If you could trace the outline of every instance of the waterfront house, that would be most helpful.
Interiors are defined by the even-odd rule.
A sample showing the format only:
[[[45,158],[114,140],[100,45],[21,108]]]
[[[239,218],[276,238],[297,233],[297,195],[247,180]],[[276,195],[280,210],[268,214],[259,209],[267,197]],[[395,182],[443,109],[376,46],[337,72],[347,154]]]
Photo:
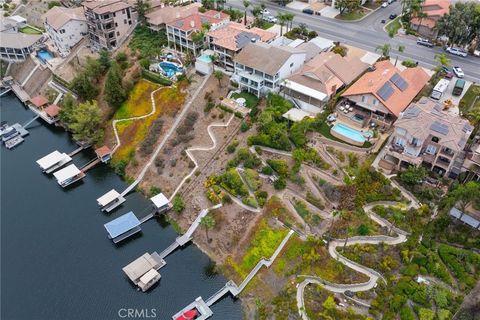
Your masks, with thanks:
[[[83,7],[68,8],[56,6],[46,12],[43,18],[45,29],[49,37],[52,41],[54,45],[62,55],[67,55],[73,46],[74,46],[87,35],[88,29]]]
[[[477,142],[471,145],[466,148],[465,160],[463,164],[462,172],[465,172],[465,177],[464,182],[473,181],[480,182],[480,139]]]
[[[232,80],[238,83],[240,89],[251,93],[259,97],[266,95],[269,91],[278,92],[284,79],[290,76],[299,69],[304,64],[306,57],[305,51],[287,46],[274,46],[261,42],[247,44],[234,59],[234,73],[232,76]]]
[[[449,12],[450,0],[426,0],[421,3],[421,13],[426,16],[422,17],[413,17],[410,22],[410,27],[422,36],[429,38],[436,39],[438,35],[438,31],[436,28],[436,23],[441,17]]]
[[[208,45],[217,57],[217,63],[224,68],[231,70],[234,69],[233,57],[239,53],[247,44],[253,41],[256,42],[263,42],[268,43],[275,39],[276,33],[271,32],[255,27],[248,29],[241,23],[231,22],[220,28],[207,32],[207,39]]]
[[[408,106],[427,83],[430,77],[421,67],[407,68],[402,71],[398,70],[388,59],[375,64],[373,70],[366,73],[350,86],[342,95],[344,99],[343,104],[348,105],[347,109],[353,111],[346,114],[348,121],[361,127],[370,126],[377,126],[381,128],[388,129],[398,117],[403,110]],[[342,110],[337,110],[337,114],[342,114]],[[338,107],[343,110],[343,105]]]
[[[338,54],[331,52],[323,52],[307,62],[299,71],[285,79],[282,85],[285,93],[295,99],[316,107],[316,111],[320,112],[323,105],[336,93],[352,82],[362,74],[370,66],[363,62],[357,57],[343,57]]]
[[[128,36],[134,29],[137,23],[137,15],[133,3],[125,2],[121,0],[106,0],[102,1],[87,1],[83,2],[84,12],[87,22],[88,36],[92,48],[99,50],[103,48],[112,51],[119,47]]]
[[[21,32],[21,29],[26,26],[26,19],[19,16],[13,16],[9,17],[0,17],[0,59],[10,62],[22,62],[43,42],[43,35],[39,34],[30,34]]]
[[[166,23],[167,29],[167,34],[168,46],[180,52],[185,53],[188,51],[192,52],[196,57],[205,46],[206,39],[205,34],[206,29],[213,31],[225,25],[229,22],[229,16],[225,13],[213,10],[210,10],[203,13],[195,13],[185,17],[176,19]]]
[[[473,129],[469,122],[460,116],[445,112],[442,105],[424,96],[420,101],[411,104],[405,111],[401,113],[394,125],[393,132],[389,142],[385,147],[384,154],[379,164],[383,168],[390,171],[399,170],[413,166],[422,166],[434,172],[440,176],[444,176],[455,179],[462,170],[465,156],[464,149]]]
[[[162,30],[166,28],[166,23],[170,22],[176,19],[184,18],[188,16],[193,14],[198,13],[198,9],[202,6],[200,3],[195,2],[184,6],[161,6],[150,12],[146,14],[147,24],[150,29],[154,31]]]

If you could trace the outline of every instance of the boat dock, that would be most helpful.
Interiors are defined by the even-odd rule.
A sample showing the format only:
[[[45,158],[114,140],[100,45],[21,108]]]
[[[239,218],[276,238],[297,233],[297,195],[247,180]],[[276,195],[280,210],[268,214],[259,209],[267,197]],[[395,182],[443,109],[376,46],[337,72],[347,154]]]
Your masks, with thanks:
[[[49,174],[53,172],[67,164],[72,161],[71,157],[65,153],[60,153],[59,151],[55,150],[49,154],[36,161],[36,162],[40,167],[44,173]]]
[[[108,233],[108,238],[112,240],[115,244],[122,241],[136,233],[141,231],[140,225],[140,221],[138,219],[132,211],[131,211],[103,225]]]
[[[80,147],[74,150],[67,155],[71,157],[72,157],[80,152],[84,149],[84,146],[80,146]]]
[[[267,259],[262,258],[251,271],[238,287],[234,281],[230,280],[221,288],[205,301],[200,297],[177,313],[171,318],[175,320],[182,319],[181,316],[186,312],[196,309],[200,313],[200,317],[195,319],[208,319],[213,313],[210,308],[210,307],[225,295],[230,293],[234,296],[238,296],[245,288],[263,266],[269,268],[273,263],[295,231],[289,230],[288,234],[287,234],[271,257]]]
[[[11,149],[25,141],[24,140],[23,137],[27,136],[29,133],[23,126],[17,123],[16,123],[11,126],[9,126],[5,124],[2,128],[1,138],[5,145],[7,149]]]
[[[166,264],[164,260],[160,258],[156,252],[152,253],[153,254],[146,253],[129,264],[122,269],[129,279],[136,285],[144,292],[148,290],[154,284],[159,281],[161,277],[158,271],[161,268]]]
[[[15,83],[13,83],[12,85],[11,83],[11,88],[16,95],[23,104],[24,104],[31,99],[29,95],[19,84]]]
[[[84,173],[80,170],[73,164],[70,165],[54,173],[55,178],[57,179],[57,183],[63,187],[65,188],[66,187],[84,178],[85,177],[85,173]]]
[[[23,127],[25,128],[27,127],[37,119],[39,118],[39,115],[37,115],[31,119],[24,124]]]
[[[127,200],[117,192],[117,191],[113,189],[108,192],[99,198],[97,200],[98,205],[100,206],[102,211],[106,212],[110,212],[119,206],[124,202]],[[142,220],[141,223],[143,223]]]
[[[99,163],[100,163],[100,160],[97,158],[95,158],[89,161],[89,162],[82,166],[80,170],[84,172],[86,172],[91,169]]]
[[[194,300],[196,301],[191,303],[182,310],[173,316],[172,319],[176,320],[191,319],[200,320],[204,320],[212,316],[213,312],[200,296]],[[191,313],[196,318],[188,317]]]
[[[58,118],[54,117],[50,117],[46,111],[48,107],[43,110],[37,108],[31,105],[29,105],[28,108],[37,115],[37,119],[39,117],[49,124],[53,124],[58,121]],[[58,115],[58,110],[57,113]]]

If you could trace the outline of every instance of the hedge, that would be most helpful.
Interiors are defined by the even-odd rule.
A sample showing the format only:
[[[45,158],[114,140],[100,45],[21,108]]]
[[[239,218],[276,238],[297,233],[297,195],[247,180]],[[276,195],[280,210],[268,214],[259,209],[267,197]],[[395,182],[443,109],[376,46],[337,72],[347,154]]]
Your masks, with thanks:
[[[173,82],[172,81],[161,76],[144,69],[142,71],[142,76],[143,78],[156,83],[163,85],[168,86],[172,85]]]

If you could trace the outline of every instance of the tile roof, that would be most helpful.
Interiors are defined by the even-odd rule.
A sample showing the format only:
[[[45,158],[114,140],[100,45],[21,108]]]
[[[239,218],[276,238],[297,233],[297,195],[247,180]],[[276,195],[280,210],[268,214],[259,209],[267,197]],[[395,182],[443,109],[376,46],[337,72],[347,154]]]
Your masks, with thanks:
[[[95,152],[98,157],[103,157],[112,153],[112,151],[106,146],[102,146],[102,147],[95,149]]]
[[[176,19],[183,18],[190,15],[198,12],[199,7],[201,7],[201,3],[194,3],[184,6],[180,6],[176,7],[166,6],[162,8],[159,8],[145,15],[149,24],[158,25],[165,24]]]
[[[473,130],[473,128],[467,120],[443,111],[443,106],[439,103],[432,100],[424,96],[422,99],[415,103],[410,104],[406,110],[400,114],[400,116],[393,126],[407,130],[408,134],[420,140],[425,140],[430,136],[436,136],[440,138],[440,144],[456,151],[463,150],[468,139]]]
[[[215,11],[214,12],[218,14],[212,13],[213,9],[204,13],[195,13],[185,17],[176,19],[167,23],[167,25],[174,27],[183,31],[189,31],[193,30],[197,31],[202,29],[203,24],[207,23],[211,25],[220,23],[229,19],[229,15]]]
[[[120,0],[110,0],[90,1],[90,0],[82,3],[82,5],[86,8],[90,9],[94,12],[98,14],[111,13],[116,12],[130,7],[133,6],[129,4]]]
[[[272,76],[276,74],[279,70],[292,55],[298,53],[306,54],[304,51],[286,46],[280,46],[278,47],[269,45],[261,42],[249,43],[244,48],[233,60],[236,62],[266,73]]]
[[[397,117],[408,105],[427,83],[430,77],[421,67],[407,68],[401,72],[388,60],[375,63],[376,70],[366,73],[345,91],[342,96],[346,97],[355,95],[368,94],[372,94],[385,105],[390,112]],[[406,82],[407,86],[403,91],[390,81],[393,75],[397,73]],[[388,94],[381,94],[385,90]]]
[[[358,77],[368,68],[368,64],[361,62],[359,58],[353,57],[343,57],[332,52],[325,52],[320,54],[305,64],[301,70],[288,78],[291,81],[299,83],[303,85],[324,93],[329,96],[342,86],[350,83]]]
[[[30,99],[30,102],[35,106],[38,108],[43,106],[49,103],[49,100],[45,97],[41,95],[39,95]]]
[[[58,30],[64,26],[68,22],[71,20],[75,20],[86,21],[84,14],[84,7],[68,8],[56,6],[46,12],[43,17],[44,21],[50,25],[53,29]]]
[[[44,109],[45,113],[49,116],[53,118],[57,116],[59,113],[60,109],[58,105],[54,104],[50,104],[49,106]]]
[[[264,42],[268,42],[275,38],[276,34],[256,27],[248,29],[242,24],[234,22],[230,22],[229,24],[223,27],[207,33],[207,35],[213,39],[212,43],[216,45],[230,50],[237,51],[241,49],[251,42],[252,39],[260,40]]]
[[[411,19],[411,23],[415,25],[420,25],[425,26],[429,28],[434,28],[437,20],[442,16],[450,12],[449,11],[450,1],[446,0],[426,0],[422,5],[422,12],[426,14],[425,18],[421,19],[414,17]]]

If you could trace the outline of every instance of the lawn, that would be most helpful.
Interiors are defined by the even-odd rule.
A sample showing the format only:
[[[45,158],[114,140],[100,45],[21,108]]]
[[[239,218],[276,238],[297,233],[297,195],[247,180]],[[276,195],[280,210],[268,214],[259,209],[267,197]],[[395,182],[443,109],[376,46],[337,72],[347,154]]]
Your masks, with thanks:
[[[399,16],[392,21],[387,24],[385,28],[387,32],[390,37],[394,37],[402,26],[401,21],[400,22],[401,17]]]
[[[318,129],[318,132],[324,136],[325,137],[329,139],[343,143],[350,145],[352,145],[345,141],[344,141],[333,136],[330,132],[331,127],[325,122],[323,122]],[[370,148],[372,145],[372,143],[368,141],[365,141],[362,147],[363,148]]]
[[[480,98],[476,100],[475,105],[474,102],[476,98],[476,97],[480,97],[480,85],[471,85],[460,102],[460,107],[463,113],[467,113],[472,110],[475,109],[480,108]]]
[[[340,14],[335,17],[335,19],[352,21],[357,20],[358,20],[364,16],[365,16],[365,12],[362,10],[357,10],[351,12]]]
[[[29,26],[25,26],[27,27],[20,28],[19,31],[22,33],[33,35],[41,35],[42,33],[42,32],[36,29]]]
[[[266,30],[274,26],[274,23],[269,22],[265,21],[261,21],[259,26],[258,27],[262,29]]]
[[[258,105],[259,99],[254,95],[250,93],[246,92],[242,92],[240,93],[235,93],[230,96],[234,99],[240,98],[244,98],[246,101],[246,105],[248,108],[252,108]]]

